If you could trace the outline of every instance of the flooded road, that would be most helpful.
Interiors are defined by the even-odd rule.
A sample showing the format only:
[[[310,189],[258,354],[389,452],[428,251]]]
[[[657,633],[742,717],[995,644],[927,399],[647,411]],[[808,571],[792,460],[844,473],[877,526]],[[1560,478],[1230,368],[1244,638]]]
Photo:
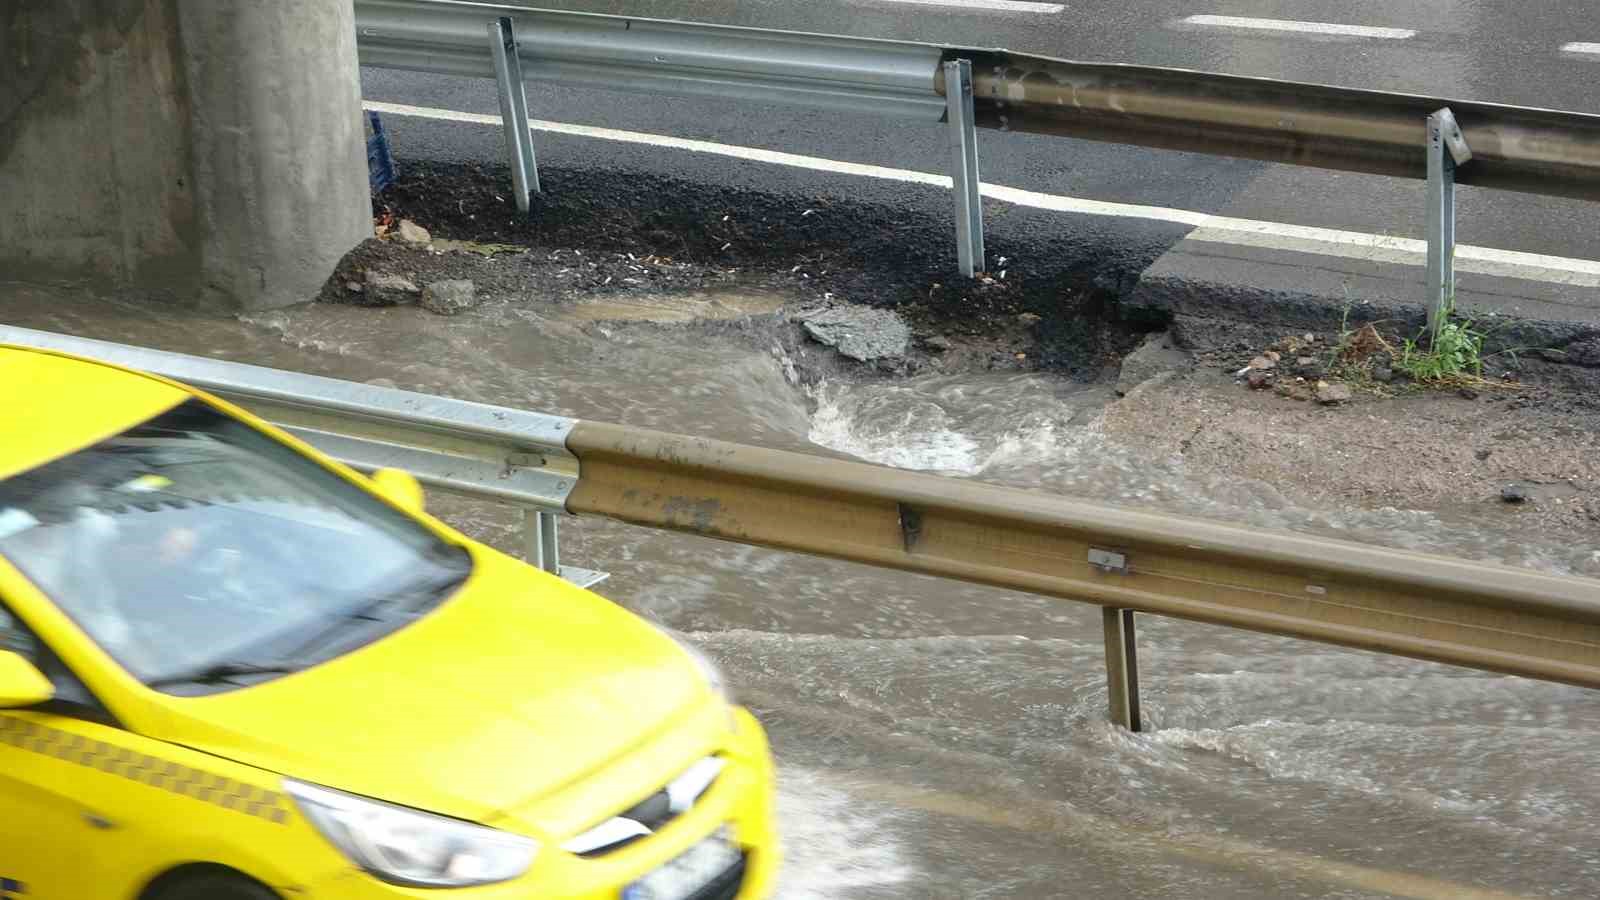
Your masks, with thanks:
[[[589,520],[574,520],[563,528],[563,559],[613,573],[604,593],[697,641],[723,663],[740,696],[768,724],[779,759],[787,860],[783,898],[1174,897],[1590,897],[1600,873],[1600,693],[1145,616],[1139,634],[1147,733],[1133,735],[1107,725],[1099,611],[1088,606]],[[790,359],[755,326],[718,338],[699,328],[602,323],[580,309],[546,313],[494,303],[448,320],[413,308],[304,307],[233,320],[181,317],[132,306],[70,305],[43,294],[6,303],[0,321],[548,412],[992,480],[1126,505],[1596,576],[1595,545],[1545,544],[1437,510],[1304,509],[1270,485],[1196,475],[1178,458],[1152,458],[1106,437],[1098,425],[1111,393],[1037,374],[925,375],[896,382],[797,384]],[[515,553],[519,518],[511,509],[437,496],[432,509],[475,536]],[[763,309],[764,298],[711,298],[728,308]]]

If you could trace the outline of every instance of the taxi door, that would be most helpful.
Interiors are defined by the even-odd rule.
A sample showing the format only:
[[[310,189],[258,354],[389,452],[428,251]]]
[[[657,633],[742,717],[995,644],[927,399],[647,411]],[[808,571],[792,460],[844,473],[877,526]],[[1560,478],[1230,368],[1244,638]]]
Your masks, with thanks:
[[[91,804],[95,789],[84,776],[90,771],[84,763],[112,745],[101,739],[120,730],[91,720],[93,707],[77,701],[90,699],[82,685],[59,665],[19,620],[0,601],[0,649],[22,654],[48,675],[57,689],[59,700],[43,706],[24,709],[0,709],[0,897],[4,900],[84,900],[107,895],[107,879],[97,863],[118,837],[114,824],[101,816]]]

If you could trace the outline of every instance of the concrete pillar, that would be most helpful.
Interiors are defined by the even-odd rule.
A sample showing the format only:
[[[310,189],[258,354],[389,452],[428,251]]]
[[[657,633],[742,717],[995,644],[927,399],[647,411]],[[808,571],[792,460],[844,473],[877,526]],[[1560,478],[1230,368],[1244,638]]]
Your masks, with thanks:
[[[0,3],[0,282],[71,284],[99,292],[138,293],[217,310],[261,308],[311,300],[340,257],[371,232],[352,0],[5,0]]]

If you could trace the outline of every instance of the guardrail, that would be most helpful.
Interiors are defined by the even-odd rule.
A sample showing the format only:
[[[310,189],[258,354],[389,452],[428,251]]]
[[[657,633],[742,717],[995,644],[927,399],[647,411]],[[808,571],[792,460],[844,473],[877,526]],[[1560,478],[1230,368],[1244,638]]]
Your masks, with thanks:
[[[0,325],[0,343],[60,350],[166,375],[237,402],[359,469],[398,464],[434,487],[540,511],[602,516],[630,523],[1036,593],[1103,606],[1112,718],[1132,730],[1140,728],[1132,612],[1152,613],[1594,688],[1600,687],[1600,582],[1484,563],[1113,508],[1054,495],[801,454],[546,415],[325,378]],[[553,549],[555,532],[530,515],[529,560]]]
[[[519,208],[525,211],[538,184],[523,86],[525,81],[795,105],[945,123],[950,133],[960,268],[968,277],[984,268],[975,127],[1029,132],[1428,180],[1428,320],[1436,326],[1454,296],[1454,183],[1600,201],[1600,116],[1137,65],[1074,62],[1006,51],[558,11],[454,0],[356,0],[357,44],[361,65],[498,79]]]

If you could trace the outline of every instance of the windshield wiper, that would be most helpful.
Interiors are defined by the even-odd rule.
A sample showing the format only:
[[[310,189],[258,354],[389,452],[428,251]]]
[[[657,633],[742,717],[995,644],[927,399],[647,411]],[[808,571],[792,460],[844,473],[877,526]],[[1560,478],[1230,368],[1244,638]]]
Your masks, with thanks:
[[[352,608],[333,613],[331,622],[300,644],[281,654],[283,659],[302,659],[311,654],[323,651],[350,632],[352,622],[383,623],[393,620],[392,607],[398,607],[401,615],[414,614],[429,601],[435,600],[461,583],[466,573],[452,572],[442,577],[423,581],[405,590],[386,592]]]
[[[144,682],[148,688],[156,688],[188,684],[206,685],[228,683],[239,677],[261,674],[284,674],[299,671],[304,666],[286,663],[266,663],[225,662],[212,664],[187,671],[164,676]]]

